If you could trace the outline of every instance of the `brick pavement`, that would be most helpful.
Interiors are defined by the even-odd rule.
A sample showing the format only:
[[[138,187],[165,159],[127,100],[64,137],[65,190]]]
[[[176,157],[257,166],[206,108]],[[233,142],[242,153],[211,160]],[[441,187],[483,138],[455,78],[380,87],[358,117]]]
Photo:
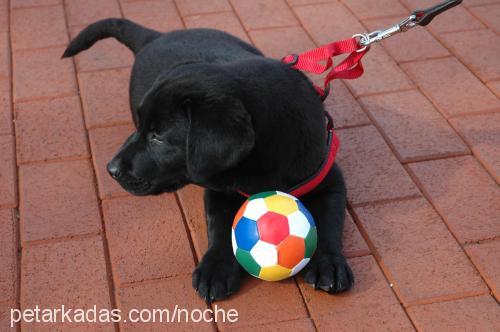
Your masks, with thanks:
[[[270,56],[277,57],[394,23],[414,9],[437,2],[429,0],[0,0],[0,244],[0,331],[8,331],[9,308],[51,307],[63,304],[69,307],[147,308],[179,306],[207,308],[190,287],[190,273],[207,246],[201,188],[190,186],[174,194],[151,198],[130,197],[105,173],[105,165],[131,129],[127,86],[132,57],[127,49],[114,40],[105,40],[73,59],[59,60],[66,43],[87,24],[105,17],[125,17],[162,31],[194,27],[216,27],[255,44]],[[247,278],[239,294],[217,304],[240,311],[238,324],[169,325],[168,330],[238,330],[358,331],[418,331],[500,330],[500,69],[500,0],[465,0],[464,4],[436,19],[427,29],[418,28],[378,45],[366,56],[366,75],[357,81],[335,82],[333,96],[325,105],[336,118],[343,144],[338,161],[344,169],[349,190],[348,218],[344,237],[346,253],[357,278],[353,291],[335,296],[314,291],[299,278],[273,284]],[[36,325],[21,323],[14,330],[134,331],[167,329],[163,326],[130,324]]]

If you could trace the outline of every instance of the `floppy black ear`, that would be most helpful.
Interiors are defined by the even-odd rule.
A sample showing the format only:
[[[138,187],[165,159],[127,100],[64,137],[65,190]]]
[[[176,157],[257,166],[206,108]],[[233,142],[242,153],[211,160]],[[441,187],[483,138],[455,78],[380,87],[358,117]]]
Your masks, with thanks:
[[[252,150],[255,140],[255,135],[250,116],[239,99],[226,97],[218,102],[207,106],[185,105],[189,118],[189,128],[187,142],[187,165],[189,174],[194,182],[201,182],[207,180],[215,174],[237,164]]]

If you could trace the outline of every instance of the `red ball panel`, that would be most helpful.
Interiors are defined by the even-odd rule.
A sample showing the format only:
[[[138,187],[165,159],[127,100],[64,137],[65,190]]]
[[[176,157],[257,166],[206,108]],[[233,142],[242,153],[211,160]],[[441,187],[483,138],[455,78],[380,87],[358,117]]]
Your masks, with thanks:
[[[257,223],[259,234],[261,240],[269,243],[277,245],[286,238],[289,234],[289,229],[288,220],[285,216],[272,212],[268,212],[260,217]]]

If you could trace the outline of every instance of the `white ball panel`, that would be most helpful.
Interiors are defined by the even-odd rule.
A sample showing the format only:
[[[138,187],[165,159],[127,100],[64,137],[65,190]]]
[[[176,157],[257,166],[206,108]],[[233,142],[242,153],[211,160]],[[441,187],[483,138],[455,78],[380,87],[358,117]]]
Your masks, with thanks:
[[[289,222],[290,234],[293,235],[303,238],[305,238],[307,235],[310,229],[310,224],[307,219],[305,215],[300,211],[297,211],[287,216]]]
[[[309,263],[310,259],[311,258],[305,258],[300,262],[293,268],[290,276],[292,276],[298,273],[299,272]]]
[[[294,196],[283,192],[278,191],[276,192],[277,194],[278,195],[290,198],[296,201],[299,199]]]
[[[258,264],[262,267],[273,266],[277,264],[278,260],[278,255],[277,250],[275,245],[265,242],[259,240],[253,247],[250,252],[252,256]]]
[[[231,231],[231,238],[232,244],[233,254],[236,255],[237,245],[235,237],[235,233],[233,228]]]
[[[243,215],[245,217],[252,220],[256,221],[263,215],[268,212],[268,209],[266,204],[265,203],[264,199],[260,198],[256,199],[254,199],[248,202],[247,206],[245,207],[245,211]]]

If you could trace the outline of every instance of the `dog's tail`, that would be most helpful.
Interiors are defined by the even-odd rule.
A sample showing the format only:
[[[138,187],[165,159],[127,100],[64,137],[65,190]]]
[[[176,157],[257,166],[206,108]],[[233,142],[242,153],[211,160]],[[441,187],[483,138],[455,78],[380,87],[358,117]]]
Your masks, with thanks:
[[[108,19],[100,20],[86,27],[72,40],[62,56],[64,58],[73,56],[84,50],[89,48],[98,41],[106,38],[113,37],[125,45],[135,54],[139,52],[144,46],[161,35],[161,33],[144,27],[126,19],[116,18],[110,18]]]

